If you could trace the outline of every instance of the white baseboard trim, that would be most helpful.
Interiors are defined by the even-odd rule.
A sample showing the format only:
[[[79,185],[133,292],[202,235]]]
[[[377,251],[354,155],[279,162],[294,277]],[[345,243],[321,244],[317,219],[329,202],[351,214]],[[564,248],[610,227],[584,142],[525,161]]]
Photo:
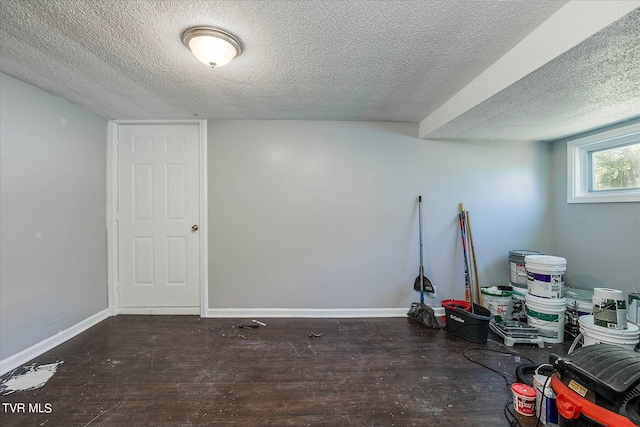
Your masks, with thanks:
[[[276,308],[226,308],[222,309],[210,308],[206,310],[206,318],[275,318],[279,317],[286,318],[362,318],[385,317],[406,317],[408,310],[407,308],[363,308],[341,309],[298,309]]]
[[[109,317],[109,309],[105,309],[74,325],[14,355],[8,357],[0,361],[0,375],[3,375],[11,370],[21,366],[36,357],[65,342],[104,320]]]
[[[197,315],[201,315],[201,309],[198,305],[198,307],[143,307],[123,308],[119,308],[117,311],[118,314],[125,315]]]

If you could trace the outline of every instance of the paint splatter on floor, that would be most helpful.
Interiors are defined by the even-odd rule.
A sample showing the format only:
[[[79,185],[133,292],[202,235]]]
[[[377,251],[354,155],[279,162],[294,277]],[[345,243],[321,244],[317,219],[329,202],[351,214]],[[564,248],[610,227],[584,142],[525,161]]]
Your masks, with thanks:
[[[35,364],[31,366],[27,366],[15,369],[9,377],[0,383],[0,395],[6,395],[21,391],[34,390],[43,387],[47,382],[56,372],[59,366],[65,362],[59,361],[55,363],[37,366]]]

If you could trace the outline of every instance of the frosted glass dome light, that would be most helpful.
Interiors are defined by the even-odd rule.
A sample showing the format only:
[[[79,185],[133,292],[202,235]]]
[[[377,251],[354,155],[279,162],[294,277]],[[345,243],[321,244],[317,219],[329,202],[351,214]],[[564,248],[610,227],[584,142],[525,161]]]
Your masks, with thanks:
[[[231,34],[221,30],[209,27],[193,27],[185,31],[182,35],[182,42],[190,49],[197,59],[213,68],[225,65],[242,52],[242,46],[240,40]]]

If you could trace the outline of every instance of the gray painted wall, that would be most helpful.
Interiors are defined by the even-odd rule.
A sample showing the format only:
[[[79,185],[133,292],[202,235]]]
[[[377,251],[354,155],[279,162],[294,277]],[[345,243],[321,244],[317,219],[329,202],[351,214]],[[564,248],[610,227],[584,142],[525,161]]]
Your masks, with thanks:
[[[548,144],[541,143],[424,141],[416,138],[418,125],[393,123],[280,121],[210,121],[208,127],[209,149],[209,307],[216,308],[404,308],[420,297],[412,289],[419,262],[417,195],[424,195],[425,273],[438,288],[438,299],[464,297],[463,263],[457,219],[458,203],[464,201],[470,213],[482,284],[508,283],[508,251],[512,249],[536,249],[549,252],[552,246]]]
[[[553,246],[556,255],[565,257],[567,261],[566,283],[579,288],[590,289],[597,287],[605,287],[623,290],[626,294],[633,291],[640,292],[640,202],[616,203],[567,203],[567,140],[555,141],[551,146],[554,196],[554,231]]]
[[[417,125],[393,123],[276,121],[209,121],[209,228],[210,308],[405,308],[419,297],[411,288],[418,269],[418,227],[416,195],[424,195],[425,273],[438,288],[438,299],[464,297],[463,268],[457,221],[458,202],[464,201],[470,210],[482,284],[508,283],[507,257],[509,249],[536,249],[568,258],[567,282],[578,287],[610,286],[629,291],[640,286],[640,203],[566,204],[566,143],[541,143],[437,141],[416,139]],[[1,105],[0,292],[0,360],[16,353],[78,323],[107,307],[105,212],[105,182],[106,120],[10,77],[0,74]]]
[[[4,359],[44,340],[107,308],[105,207],[106,181],[106,120],[11,77],[0,74],[0,155],[1,188],[0,211],[0,359]]]

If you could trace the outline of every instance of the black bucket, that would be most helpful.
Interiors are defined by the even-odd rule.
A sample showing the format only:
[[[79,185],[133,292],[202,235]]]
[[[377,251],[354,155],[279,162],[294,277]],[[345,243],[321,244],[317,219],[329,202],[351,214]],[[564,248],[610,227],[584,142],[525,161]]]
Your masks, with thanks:
[[[454,335],[474,343],[483,343],[487,341],[489,326],[491,315],[490,311],[486,308],[473,303],[473,313],[465,311],[459,308],[452,309],[445,306],[446,320],[446,330]]]

